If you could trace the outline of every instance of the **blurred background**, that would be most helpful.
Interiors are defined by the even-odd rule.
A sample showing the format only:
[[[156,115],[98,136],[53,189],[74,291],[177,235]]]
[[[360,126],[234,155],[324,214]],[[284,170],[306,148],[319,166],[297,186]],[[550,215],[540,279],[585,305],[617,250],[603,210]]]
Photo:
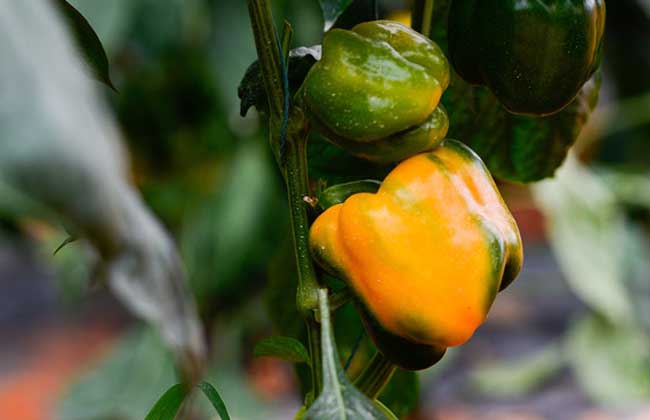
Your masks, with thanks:
[[[488,321],[468,344],[450,351],[440,364],[418,376],[399,373],[384,394],[397,414],[412,419],[650,419],[650,3],[646,0],[616,0],[607,2],[606,50],[600,104],[557,178],[530,186],[499,184],[518,222],[524,239],[526,260],[520,279],[498,298]],[[131,157],[133,179],[147,203],[178,243],[210,342],[210,380],[219,389],[234,419],[290,419],[300,406],[300,372],[278,359],[252,358],[253,343],[276,332],[300,336],[300,320],[286,307],[293,298],[288,214],[283,187],[257,114],[239,115],[238,82],[256,55],[244,0],[77,0],[71,1],[95,28],[108,54],[116,93],[98,84],[117,119]],[[83,243],[71,243],[54,255],[53,251],[68,236],[61,225],[23,216],[19,203],[0,195],[0,420],[141,420],[155,401],[175,380],[172,359],[155,332],[132,318],[108,292],[94,282]],[[294,46],[319,44],[323,22],[317,0],[273,0],[275,18],[286,17],[294,26]],[[362,329],[351,307],[337,312],[336,331],[342,358],[346,360]],[[388,0],[380,2],[382,15],[404,19],[407,2]],[[359,369],[373,350],[365,337],[351,369]],[[204,403],[197,398],[197,418],[203,418]]]

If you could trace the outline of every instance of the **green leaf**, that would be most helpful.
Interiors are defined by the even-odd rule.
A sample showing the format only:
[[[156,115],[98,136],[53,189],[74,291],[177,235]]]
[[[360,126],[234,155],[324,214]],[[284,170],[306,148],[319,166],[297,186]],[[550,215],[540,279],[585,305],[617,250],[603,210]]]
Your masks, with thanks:
[[[628,324],[633,318],[629,293],[626,289],[625,245],[628,241],[623,210],[618,204],[615,196],[597,176],[574,158],[570,158],[553,180],[548,180],[533,186],[532,190],[545,215],[550,243],[571,288],[585,303],[614,323]]]
[[[227,411],[225,404],[223,400],[215,388],[209,383],[205,381],[203,381],[198,384],[198,387],[202,390],[204,394],[210,401],[222,420],[230,420],[230,417]]]
[[[587,82],[574,101],[563,110],[555,115],[539,118],[514,115],[507,112],[487,88],[472,86],[466,83],[454,74],[452,85],[443,98],[443,102],[449,111],[450,123],[449,137],[463,141],[479,154],[495,177],[510,181],[526,183],[533,182],[552,176],[565,159],[569,149],[574,143],[597,103],[600,84],[599,73]]]
[[[266,111],[268,107],[267,98],[259,62],[256,60],[247,69],[238,87],[238,95],[240,99],[240,115],[245,116],[251,106],[255,106],[259,111]],[[311,68],[321,57],[321,45],[316,45],[311,47],[301,47],[291,50],[289,54],[288,70],[289,88],[292,97],[302,84],[304,79]]]
[[[321,324],[321,335],[323,382],[323,388],[320,395],[312,405],[304,416],[304,420],[357,420],[388,419],[387,415],[375,404],[352,385],[341,366],[333,336],[326,289],[320,289],[319,294],[319,301]]]
[[[318,205],[323,211],[334,205],[342,203],[353,194],[365,192],[366,193],[376,193],[381,185],[381,182],[374,180],[359,180],[331,186],[322,191],[318,195]]]
[[[472,372],[471,380],[481,393],[494,397],[519,397],[531,392],[560,371],[564,363],[564,359],[561,347],[555,343],[540,350],[513,361],[496,362],[486,366],[478,368]]]
[[[144,203],[128,175],[127,162],[118,128],[89,80],[83,74],[81,63],[73,53],[71,42],[61,29],[61,23],[47,2],[5,2],[0,17],[0,26],[8,31],[0,39],[1,73],[0,84],[3,100],[13,106],[0,108],[3,136],[7,141],[0,142],[0,178],[13,188],[57,214],[75,232],[79,232],[96,253],[96,272],[100,280],[105,280],[113,292],[133,313],[157,327],[162,337],[175,352],[183,374],[193,375],[205,356],[204,339],[192,297],[187,288],[184,272],[175,245],[165,230]],[[24,51],[24,45],[29,45],[29,52]],[[36,65],[34,60],[48,65]]]
[[[287,225],[286,212],[286,203],[279,191],[279,183],[274,175],[274,169],[270,154],[261,138],[255,138],[250,141],[242,141],[225,168],[226,175],[212,186],[212,191],[205,202],[194,212],[189,212],[182,230],[180,241],[182,253],[192,287],[203,311],[215,304],[215,298],[225,304],[236,305],[239,298],[247,296],[248,290],[247,284],[257,278],[257,272],[264,270],[270,254],[277,246],[275,238],[284,234]]]
[[[95,78],[104,83],[114,90],[116,90],[110,78],[109,66],[109,62],[103,46],[99,38],[89,23],[82,14],[65,0],[53,0],[55,5],[62,14],[66,21],[72,34],[76,40],[79,47]]]
[[[324,23],[324,29],[329,30],[334,24],[339,16],[352,4],[353,0],[319,0],[321,7],[323,15]]]
[[[254,357],[263,357],[261,356],[275,357],[293,363],[310,363],[309,355],[306,349],[302,343],[294,338],[281,336],[272,337],[266,338],[257,343],[254,349]]]
[[[145,418],[145,420],[174,420],[178,411],[184,400],[187,394],[186,390],[182,384],[176,384],[169,388],[160,398],[155,404]]]
[[[650,396],[650,338],[646,332],[634,327],[615,326],[596,316],[591,315],[574,324],[566,339],[567,354],[577,380],[591,397],[603,403],[616,406],[629,406],[630,403],[647,401]]]

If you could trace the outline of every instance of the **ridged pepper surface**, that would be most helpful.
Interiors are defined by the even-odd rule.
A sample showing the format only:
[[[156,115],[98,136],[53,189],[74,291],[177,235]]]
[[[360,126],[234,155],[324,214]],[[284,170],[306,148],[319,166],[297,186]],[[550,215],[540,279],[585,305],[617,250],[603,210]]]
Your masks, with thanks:
[[[512,113],[528,115],[548,115],[559,111],[571,102],[598,67],[602,53],[606,11],[604,0],[510,0],[491,1],[471,0],[453,0],[448,17],[449,51],[452,64],[461,77],[470,83],[488,86],[501,103]]]
[[[498,291],[506,287],[518,275],[523,259],[521,240],[517,226],[484,164],[477,155],[461,143],[453,140],[446,140],[432,152],[419,154],[399,164],[385,179],[376,193],[360,193],[352,195],[343,203],[332,206],[319,216],[310,229],[310,247],[315,260],[328,272],[343,279],[353,290],[367,328],[378,348],[386,357],[403,368],[416,370],[428,367],[441,358],[446,348],[466,342],[485,319]]]
[[[323,40],[322,57],[310,70],[301,88],[300,98],[315,130],[332,142],[358,156],[381,163],[396,162],[423,151],[430,150],[443,140],[448,128],[447,114],[439,105],[440,97],[450,82],[449,64],[442,51],[434,42],[400,23],[389,21],[374,21],[359,24],[351,30],[334,29],[326,33]]]

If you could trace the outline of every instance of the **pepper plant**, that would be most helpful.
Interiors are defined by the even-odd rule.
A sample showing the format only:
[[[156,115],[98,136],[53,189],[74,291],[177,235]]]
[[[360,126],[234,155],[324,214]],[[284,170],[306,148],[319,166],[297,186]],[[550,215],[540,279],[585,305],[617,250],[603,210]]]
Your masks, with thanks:
[[[296,274],[291,287],[280,292],[284,297],[295,291],[295,308],[305,326],[305,337],[272,337],[260,342],[254,354],[281,357],[303,367],[303,405],[295,418],[314,419],[392,419],[397,417],[378,397],[398,369],[415,371],[429,368],[443,358],[447,348],[464,344],[484,321],[497,296],[516,278],[523,264],[522,242],[516,223],[499,192],[497,180],[528,183],[552,176],[566,157],[598,99],[600,61],[605,18],[605,1],[543,1],[522,7],[519,1],[508,0],[496,6],[472,0],[412,0],[411,25],[380,19],[378,1],[320,0],[325,24],[321,45],[291,49],[293,29],[288,21],[278,28],[272,15],[271,0],[246,0],[258,58],[243,76],[239,91],[243,116],[254,105],[267,125],[270,147],[286,187]],[[171,387],[153,407],[147,419],[171,419],[176,415],[191,387],[198,384],[223,419],[229,416],[220,395],[210,384],[200,381],[205,356],[192,304],[184,294],[174,308],[191,320],[177,329],[189,337],[177,349],[184,384]],[[51,202],[79,228],[79,235],[88,237],[111,265],[107,271],[118,293],[133,296],[122,273],[132,266],[120,262],[143,245],[138,239],[91,219],[84,226],[73,203],[63,203],[46,188],[31,193]],[[355,306],[376,353],[358,375],[351,376],[341,363],[330,316],[349,302]],[[63,0],[55,2],[73,27],[96,78],[111,86],[107,61],[96,36],[84,18]],[[172,244],[152,256],[169,265],[169,290],[179,290],[182,274]],[[15,168],[17,184],[26,182],[10,153],[5,155],[9,174]],[[124,204],[126,210],[140,214],[139,200]],[[165,327],[165,320],[145,312],[144,317]],[[154,237],[167,239],[151,221]],[[147,278],[159,282],[153,267]],[[366,7],[366,14],[348,13]],[[168,333],[170,343],[178,336]]]
[[[299,418],[394,418],[376,398],[398,367],[411,370],[425,369],[442,359],[447,347],[464,344],[483,321],[498,292],[511,283],[521,268],[523,257],[520,234],[489,172],[506,181],[530,182],[554,175],[596,103],[598,89],[597,70],[601,54],[605,12],[604,2],[553,2],[524,9],[509,1],[488,9],[505,23],[492,26],[480,19],[482,3],[470,1],[413,1],[411,28],[397,22],[381,20],[336,23],[351,1],[322,1],[326,28],[321,46],[291,50],[292,27],[286,20],[280,33],[274,23],[269,0],[247,0],[259,59],[248,71],[240,86],[243,115],[254,104],[268,121],[270,144],[287,187],[297,271],[296,305],[305,322],[310,385]],[[378,351],[351,387],[347,376],[341,373],[327,315],[347,300],[353,301]],[[328,275],[344,281],[344,289],[330,292],[324,279]],[[355,162],[356,171],[336,174],[342,161]],[[384,182],[362,179],[367,173],[379,174]],[[542,54],[530,52],[532,44],[543,42]],[[328,155],[326,165],[312,165],[311,159],[321,160]],[[342,178],[349,182],[336,185],[326,184]],[[319,152],[314,157],[312,143],[319,144]],[[376,2],[369,2],[371,10],[377,11]],[[461,141],[445,139],[448,133]],[[452,56],[453,70],[445,56]]]

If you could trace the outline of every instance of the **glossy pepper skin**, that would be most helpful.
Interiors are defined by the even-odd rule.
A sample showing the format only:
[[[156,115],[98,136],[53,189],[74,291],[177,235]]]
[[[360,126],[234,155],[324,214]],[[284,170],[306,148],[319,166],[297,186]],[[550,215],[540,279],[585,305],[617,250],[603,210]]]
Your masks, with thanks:
[[[310,231],[310,244],[313,257],[328,272],[345,280],[354,292],[366,324],[379,350],[392,361],[401,367],[414,370],[426,368],[438,360],[446,348],[466,342],[485,319],[498,291],[510,284],[519,272],[523,259],[522,244],[517,226],[501,197],[488,171],[478,156],[462,143],[448,139],[432,152],[419,154],[401,163],[389,174],[375,194],[361,193],[350,196],[344,203],[332,206],[317,218]]]
[[[512,113],[538,116],[552,114],[559,111],[571,102],[599,65],[602,53],[606,11],[604,0],[501,0],[492,2],[476,0],[453,0],[449,14],[449,52],[451,61],[456,71],[469,83],[487,85],[501,103]]]
[[[449,84],[449,65],[441,49],[432,41],[400,23],[388,21],[374,21],[360,24],[349,30],[335,29],[326,33],[323,40],[322,57],[310,70],[301,88],[301,100],[313,124],[312,128],[334,143],[356,155],[379,162],[394,162],[434,147],[445,137],[448,127],[448,120],[445,111],[438,106],[442,94]]]

